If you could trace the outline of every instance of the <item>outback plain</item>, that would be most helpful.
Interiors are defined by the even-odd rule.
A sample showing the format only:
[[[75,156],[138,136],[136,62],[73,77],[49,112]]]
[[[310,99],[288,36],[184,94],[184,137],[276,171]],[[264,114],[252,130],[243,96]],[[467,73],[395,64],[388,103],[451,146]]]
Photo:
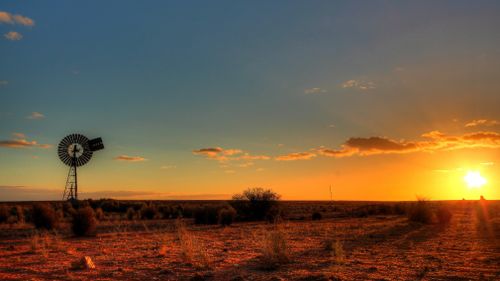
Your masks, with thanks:
[[[282,201],[223,201],[147,201],[86,200],[74,207],[69,203],[53,202],[35,203],[2,203],[2,209],[8,211],[8,216],[0,226],[0,280],[499,280],[500,274],[500,202],[483,200],[469,201],[429,201],[422,199],[414,202]],[[43,219],[36,212],[47,212],[57,218],[57,225],[50,225],[50,221],[37,222],[37,227],[32,221]],[[267,212],[258,214],[251,208],[258,208]]]

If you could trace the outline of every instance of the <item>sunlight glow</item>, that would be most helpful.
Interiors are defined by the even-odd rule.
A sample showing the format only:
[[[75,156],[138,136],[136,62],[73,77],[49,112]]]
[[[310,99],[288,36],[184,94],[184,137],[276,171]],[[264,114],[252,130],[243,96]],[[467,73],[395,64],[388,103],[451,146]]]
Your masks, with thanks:
[[[485,184],[487,183],[486,179],[482,177],[478,171],[468,171],[464,178],[464,179],[467,184],[469,188],[479,188]]]

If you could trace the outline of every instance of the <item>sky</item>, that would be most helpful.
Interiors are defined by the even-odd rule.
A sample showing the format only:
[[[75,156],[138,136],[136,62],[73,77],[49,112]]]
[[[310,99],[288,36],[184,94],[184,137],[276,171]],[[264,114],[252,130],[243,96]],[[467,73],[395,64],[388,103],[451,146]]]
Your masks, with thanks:
[[[250,187],[271,188],[287,200],[411,200],[422,196],[435,200],[488,198],[500,200],[500,31],[500,3],[495,1],[86,1],[2,1],[0,10],[0,201],[61,199],[69,168],[57,158],[57,144],[69,133],[80,133],[90,138],[102,137],[106,149],[95,152],[88,164],[78,169],[80,197],[132,199],[226,199]],[[479,188],[469,187],[463,178],[470,171],[480,172],[487,183]]]

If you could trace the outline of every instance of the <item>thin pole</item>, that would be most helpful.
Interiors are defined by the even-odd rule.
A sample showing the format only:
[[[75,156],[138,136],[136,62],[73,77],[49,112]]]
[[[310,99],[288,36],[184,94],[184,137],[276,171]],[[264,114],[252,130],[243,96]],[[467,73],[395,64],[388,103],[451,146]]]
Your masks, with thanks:
[[[329,186],[330,196],[330,200],[333,201],[333,199],[331,185]]]

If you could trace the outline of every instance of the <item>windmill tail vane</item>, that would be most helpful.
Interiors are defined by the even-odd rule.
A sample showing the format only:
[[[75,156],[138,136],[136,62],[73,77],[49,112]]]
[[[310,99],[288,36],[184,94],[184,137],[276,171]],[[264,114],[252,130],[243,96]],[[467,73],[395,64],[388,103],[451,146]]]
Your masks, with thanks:
[[[101,137],[90,140],[86,137],[80,134],[70,134],[61,140],[58,146],[58,156],[63,163],[70,167],[67,177],[66,183],[63,195],[63,200],[78,200],[78,190],[77,167],[82,166],[89,162],[94,152],[103,149],[104,147]]]

